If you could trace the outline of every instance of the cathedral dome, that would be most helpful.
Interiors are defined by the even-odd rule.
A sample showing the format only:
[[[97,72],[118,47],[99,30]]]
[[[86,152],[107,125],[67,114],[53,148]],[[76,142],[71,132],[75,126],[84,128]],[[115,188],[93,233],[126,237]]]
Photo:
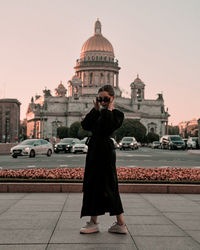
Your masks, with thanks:
[[[114,57],[114,52],[112,44],[101,34],[101,24],[99,20],[98,19],[95,23],[95,31],[94,35],[87,40],[83,45],[81,51],[81,57],[85,56],[88,52],[105,52],[109,54],[110,56]]]

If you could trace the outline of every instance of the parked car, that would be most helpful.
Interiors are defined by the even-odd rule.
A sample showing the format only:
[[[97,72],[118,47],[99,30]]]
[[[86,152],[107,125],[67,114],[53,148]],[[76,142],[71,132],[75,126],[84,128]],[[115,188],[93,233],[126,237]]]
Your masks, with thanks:
[[[138,145],[136,140],[135,137],[123,137],[119,144],[119,145],[120,150],[130,149],[135,150],[133,149],[138,149]]]
[[[51,143],[50,144],[47,140],[41,139],[28,139],[23,141],[19,144],[18,145],[11,148],[10,153],[13,158],[17,158],[19,156],[25,156],[34,157],[37,155],[42,155],[42,154],[46,155],[50,157],[53,151],[53,147]]]
[[[187,142],[187,148],[190,149],[195,149],[199,148],[198,143],[198,137],[190,137]]]
[[[164,135],[166,136],[162,136],[160,140],[160,147],[163,149],[171,149],[169,150],[178,149],[183,149],[184,151],[185,147],[185,144],[182,138],[178,135]]]
[[[78,152],[87,153],[88,149],[88,147],[85,143],[85,140],[82,140],[76,143],[72,146],[71,152],[75,154]]]
[[[72,147],[75,143],[79,143],[80,141],[79,139],[75,138],[62,138],[60,142],[55,144],[54,147],[54,152],[56,153],[63,152],[67,153],[68,152],[72,152]]]
[[[160,142],[158,141],[153,141],[151,146],[153,149],[158,148],[160,148]]]

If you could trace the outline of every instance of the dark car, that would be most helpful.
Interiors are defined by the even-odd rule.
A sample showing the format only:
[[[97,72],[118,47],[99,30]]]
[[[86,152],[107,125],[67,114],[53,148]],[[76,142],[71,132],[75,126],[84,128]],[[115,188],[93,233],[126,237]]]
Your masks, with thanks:
[[[158,141],[153,141],[151,147],[151,148],[155,149],[156,148],[160,148],[160,142]]]
[[[56,153],[63,152],[67,153],[68,152],[72,152],[72,148],[74,144],[80,142],[80,140],[76,138],[62,138],[60,142],[55,144],[54,147],[54,152]]]
[[[169,150],[178,149],[183,149],[184,151],[185,147],[185,144],[181,136],[177,135],[164,135],[166,136],[162,136],[160,140],[160,144],[162,149],[171,149]]]

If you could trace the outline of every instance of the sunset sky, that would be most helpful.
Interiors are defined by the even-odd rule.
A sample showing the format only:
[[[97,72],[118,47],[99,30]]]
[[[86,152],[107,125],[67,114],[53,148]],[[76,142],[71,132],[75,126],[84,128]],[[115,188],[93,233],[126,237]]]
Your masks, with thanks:
[[[98,17],[102,25],[102,34],[110,41],[114,48],[115,56],[121,68],[119,76],[119,85],[125,96],[130,96],[130,85],[138,75],[145,84],[145,99],[157,99],[157,93],[163,93],[165,104],[170,114],[169,123],[175,125],[180,122],[190,120],[194,118],[200,119],[200,0],[90,0],[0,0],[0,98],[17,98],[21,103],[21,119],[24,119],[31,97],[37,94],[41,95],[44,88],[50,89],[52,94],[61,80],[66,87],[68,80],[72,78],[76,61],[79,57],[82,45],[94,32],[94,24]]]

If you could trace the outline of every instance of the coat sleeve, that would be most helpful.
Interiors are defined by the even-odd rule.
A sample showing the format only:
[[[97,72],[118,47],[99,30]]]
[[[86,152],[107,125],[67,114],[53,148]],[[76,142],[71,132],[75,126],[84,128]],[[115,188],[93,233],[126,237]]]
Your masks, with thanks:
[[[99,117],[100,115],[100,111],[98,111],[93,108],[85,117],[81,123],[81,125],[84,130],[91,131],[93,129],[94,125]]]
[[[120,111],[116,109],[115,109],[112,111],[105,109],[104,108],[101,112],[101,115],[98,121],[97,129],[99,134],[109,135],[111,134],[122,125],[124,118],[124,114]]]

